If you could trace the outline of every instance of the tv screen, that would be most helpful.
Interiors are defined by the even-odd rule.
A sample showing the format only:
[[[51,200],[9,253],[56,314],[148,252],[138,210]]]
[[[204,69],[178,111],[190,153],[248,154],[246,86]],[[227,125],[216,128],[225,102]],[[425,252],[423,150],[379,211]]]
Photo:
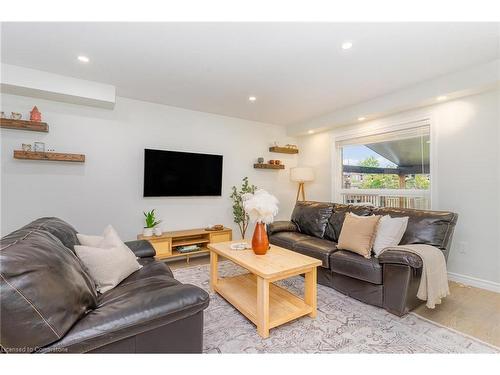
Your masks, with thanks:
[[[144,176],[144,197],[175,196],[221,196],[222,176],[223,155],[217,155],[193,153],[145,149]]]

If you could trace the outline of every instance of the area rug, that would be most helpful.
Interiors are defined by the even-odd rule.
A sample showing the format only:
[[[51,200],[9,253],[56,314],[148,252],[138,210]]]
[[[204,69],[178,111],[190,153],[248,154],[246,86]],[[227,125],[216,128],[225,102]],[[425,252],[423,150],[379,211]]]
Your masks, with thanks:
[[[263,339],[257,334],[255,326],[220,296],[210,292],[210,304],[205,312],[204,335],[204,353],[211,353],[499,353],[498,349],[473,338],[434,324],[410,313],[401,318],[391,314],[380,308],[368,305],[346,296],[330,288],[318,285],[318,313],[316,319],[304,317],[273,329],[267,339]],[[174,276],[181,282],[196,285],[209,292],[209,264],[174,270]],[[302,277],[298,276],[276,283],[298,295],[302,295],[304,281]],[[219,266],[219,273],[221,277],[240,274],[246,271],[230,262],[222,262]]]

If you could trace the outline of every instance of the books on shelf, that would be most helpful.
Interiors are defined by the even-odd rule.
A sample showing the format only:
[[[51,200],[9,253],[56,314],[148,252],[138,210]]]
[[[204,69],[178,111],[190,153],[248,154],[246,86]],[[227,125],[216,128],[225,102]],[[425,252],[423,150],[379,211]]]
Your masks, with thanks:
[[[185,246],[180,246],[175,249],[180,253],[188,253],[201,250],[201,246],[197,245],[189,245]]]

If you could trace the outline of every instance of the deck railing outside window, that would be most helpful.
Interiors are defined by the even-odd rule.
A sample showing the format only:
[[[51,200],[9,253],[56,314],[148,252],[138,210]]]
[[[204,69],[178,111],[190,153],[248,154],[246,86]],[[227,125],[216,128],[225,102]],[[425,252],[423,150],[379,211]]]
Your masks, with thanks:
[[[358,192],[344,191],[341,193],[343,204],[361,204],[365,203],[380,207],[411,208],[418,209],[430,209],[429,191],[425,191],[414,193],[406,192],[402,193],[385,191],[377,193],[372,192],[366,193]]]

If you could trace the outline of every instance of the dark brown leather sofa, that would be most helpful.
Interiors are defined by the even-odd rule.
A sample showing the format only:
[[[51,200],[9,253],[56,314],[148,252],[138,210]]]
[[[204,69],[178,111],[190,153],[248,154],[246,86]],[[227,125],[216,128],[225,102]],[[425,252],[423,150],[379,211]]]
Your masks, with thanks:
[[[103,294],[97,293],[93,282],[73,251],[73,246],[78,243],[75,228],[58,218],[41,218],[2,238],[0,250],[0,344],[2,352],[13,353],[39,352],[76,353],[91,352],[124,353],[202,353],[203,311],[209,304],[209,295],[198,287],[181,283],[173,278],[172,273],[166,264],[154,260],[155,251],[147,241],[134,241],[126,243],[136,255],[143,267],[124,280],[115,288]]]
[[[439,248],[447,260],[454,228],[458,217],[457,213],[435,211],[364,206],[314,202],[297,202],[290,221],[277,221],[267,227],[270,243],[322,260],[322,266],[318,268],[318,283],[331,287],[349,296],[369,304],[381,307],[398,316],[402,316],[422,303],[416,296],[422,272],[422,259],[417,255],[401,251],[387,251],[381,254],[379,258],[374,257],[367,259],[357,254],[343,250],[338,250],[336,246],[346,213],[350,212],[364,216],[375,214],[396,217],[409,216],[408,226],[400,244],[428,244]]]

